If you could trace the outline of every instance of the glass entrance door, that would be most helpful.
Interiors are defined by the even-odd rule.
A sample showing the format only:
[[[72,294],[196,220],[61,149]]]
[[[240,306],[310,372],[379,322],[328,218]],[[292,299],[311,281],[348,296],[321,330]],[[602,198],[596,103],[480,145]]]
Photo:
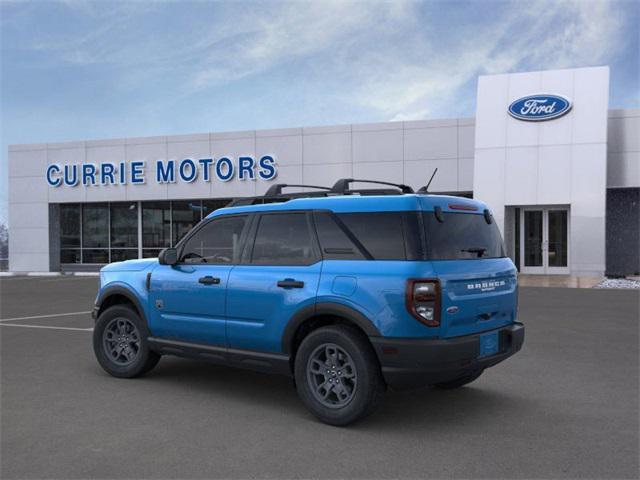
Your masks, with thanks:
[[[544,274],[569,274],[569,253],[568,244],[569,218],[567,208],[523,208],[520,217],[520,269],[521,273]]]

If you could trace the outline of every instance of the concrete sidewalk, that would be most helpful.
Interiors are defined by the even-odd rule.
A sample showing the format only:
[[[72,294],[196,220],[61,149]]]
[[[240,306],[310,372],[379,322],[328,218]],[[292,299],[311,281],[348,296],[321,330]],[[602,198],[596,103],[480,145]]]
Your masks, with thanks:
[[[603,277],[582,277],[567,275],[541,275],[519,274],[518,279],[519,285],[523,287],[543,287],[566,288],[592,288],[597,284],[603,280]]]

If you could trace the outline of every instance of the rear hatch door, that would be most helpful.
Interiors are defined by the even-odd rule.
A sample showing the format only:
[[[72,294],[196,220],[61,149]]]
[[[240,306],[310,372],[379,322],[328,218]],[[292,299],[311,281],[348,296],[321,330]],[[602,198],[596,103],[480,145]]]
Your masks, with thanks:
[[[441,337],[452,337],[477,333],[501,327],[515,320],[517,301],[517,285],[516,270],[510,259],[506,257],[500,231],[490,214],[481,204],[467,200],[465,204],[457,205],[446,202],[439,211],[423,212],[426,253],[441,283]]]
[[[438,261],[432,263],[441,283],[441,337],[453,337],[472,334],[494,329],[510,324],[515,320],[517,300],[517,282],[515,269],[511,261],[506,258],[493,259]]]

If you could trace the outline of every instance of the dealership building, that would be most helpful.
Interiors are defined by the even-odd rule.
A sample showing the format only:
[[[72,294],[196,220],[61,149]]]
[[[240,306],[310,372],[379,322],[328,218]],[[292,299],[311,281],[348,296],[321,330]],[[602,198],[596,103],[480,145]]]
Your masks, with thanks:
[[[504,235],[507,251],[522,273],[587,276],[640,274],[640,109],[609,110],[609,67],[595,67],[485,76],[478,77],[476,118],[443,119],[101,140],[9,146],[9,213],[10,235],[9,265],[10,271],[60,271],[95,270],[105,263],[127,259],[156,256],[161,249],[173,245],[204,216],[235,198],[261,195],[274,183],[332,185],[340,178],[360,178],[408,184],[416,189],[424,185],[437,167],[429,192],[471,196],[487,203]]]

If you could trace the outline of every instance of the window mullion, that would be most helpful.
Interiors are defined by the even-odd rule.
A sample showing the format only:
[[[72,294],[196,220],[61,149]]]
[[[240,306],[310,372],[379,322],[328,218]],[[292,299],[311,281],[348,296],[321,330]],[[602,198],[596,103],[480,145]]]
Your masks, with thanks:
[[[138,249],[138,258],[142,258],[142,202],[138,201],[140,202],[137,202],[138,213],[137,218],[137,229]]]
[[[107,205],[108,229],[108,262],[111,263],[111,203],[107,201]]]
[[[84,264],[84,255],[83,251],[84,247],[83,228],[83,214],[84,206],[81,204],[79,204],[80,209],[79,207],[80,215],[79,213],[80,231],[80,264]]]

